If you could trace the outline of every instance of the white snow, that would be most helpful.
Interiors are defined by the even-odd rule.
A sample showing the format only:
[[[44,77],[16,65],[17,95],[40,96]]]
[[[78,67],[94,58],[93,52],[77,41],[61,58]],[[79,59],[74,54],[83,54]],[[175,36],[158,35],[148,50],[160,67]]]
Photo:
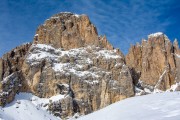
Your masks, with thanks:
[[[80,17],[80,15],[76,14],[73,15],[76,17]]]
[[[30,44],[30,42],[25,42],[21,45],[25,45]],[[16,51],[18,49],[13,50]]]
[[[149,90],[151,89],[145,88],[144,89],[145,92],[151,94],[149,93],[153,93]]]
[[[95,78],[98,78],[99,76],[97,74],[90,71],[78,71],[74,69],[69,69],[70,73],[72,73],[80,77],[87,76],[91,76]]]
[[[59,84],[65,86],[67,88],[69,88],[69,85],[67,84]]]
[[[163,79],[163,77],[166,73],[166,70],[165,70],[160,77],[157,83],[154,88],[154,92],[162,92],[162,91],[158,89],[158,88],[161,83]]]
[[[60,95],[53,96],[47,100],[51,100],[52,102],[59,101],[59,100],[64,98],[64,95],[58,94]]]
[[[50,49],[54,49],[52,46],[44,44],[37,44],[35,45],[34,43],[34,46],[45,50],[46,51]]]
[[[69,66],[69,63],[60,63],[62,64],[55,63],[53,69],[54,71],[58,72],[59,71],[64,73],[66,71],[63,70],[64,68]]]
[[[152,94],[141,96],[129,98],[113,104],[108,106],[107,107],[93,113],[80,118],[77,120],[179,120],[180,116],[180,92],[165,92],[167,93],[162,93]]]
[[[180,58],[180,55],[178,54],[174,54],[179,58]]]
[[[44,59],[51,59],[57,61],[57,58],[60,58],[66,55],[69,56],[74,57],[80,54],[85,54],[88,52],[84,49],[86,48],[83,48],[73,49],[65,51],[61,49],[56,49],[49,45],[41,44],[34,44],[31,46],[32,52],[30,52],[27,58],[27,61],[30,62],[38,61]]]
[[[58,19],[60,17],[51,17],[51,19]],[[49,20],[48,18],[46,21]]]
[[[87,62],[87,63],[91,63],[93,62],[89,59],[91,58],[86,58],[87,54],[89,54],[90,53],[86,50],[90,48],[90,46],[74,49],[72,49],[65,51],[61,49],[56,49],[49,45],[41,44],[33,44],[31,48],[33,51],[29,53],[28,57],[27,58],[28,61],[37,60],[46,59],[44,58],[55,59],[60,58],[66,55],[70,57],[80,57],[84,58]],[[116,50],[111,50],[101,49],[100,51],[98,47],[94,48],[94,49],[91,54],[97,55],[97,57],[104,57],[106,59],[112,59],[110,58],[114,59],[121,58],[121,56],[116,53]]]
[[[40,98],[31,94],[32,93],[21,93],[17,95],[16,94],[15,100],[11,103],[2,108],[1,106],[0,109],[0,120],[2,119],[3,120],[60,120],[60,118],[58,118],[50,114],[47,110],[47,106],[45,106],[50,100],[53,101],[57,101],[65,97],[62,95],[60,95],[54,96],[48,99],[46,98]]]
[[[69,64],[71,63],[58,63],[60,64],[56,63],[55,63],[53,68],[54,70],[54,71],[63,73],[67,73],[70,74],[70,73],[80,77],[86,76],[90,75],[89,76],[95,77],[93,78],[98,78],[99,77],[96,73],[89,71],[81,71],[75,70],[78,68],[75,67],[73,67]],[[79,68],[82,68],[82,66],[78,65],[76,66]]]
[[[13,73],[3,79],[1,82],[2,84],[7,83],[10,79],[8,78],[10,78],[15,74]]]
[[[154,89],[154,91],[152,92],[156,93],[160,93],[165,92],[159,89]]]
[[[172,85],[170,89],[166,91],[178,91],[176,89],[180,88],[180,82],[178,83],[174,83],[176,84]]]
[[[148,38],[157,37],[163,35],[163,33],[161,32],[156,32],[158,33],[153,33],[149,35],[148,34]]]
[[[97,80],[91,80],[93,81],[84,80],[85,83],[86,81],[86,83],[94,85],[94,84],[98,84],[100,82]]]
[[[144,94],[145,92],[146,91],[142,90],[135,86],[135,96],[140,96]]]
[[[35,34],[35,36],[38,36],[40,34]]]
[[[110,58],[114,59],[121,58],[121,56],[117,55],[115,55],[115,52],[117,51],[105,50],[101,50],[96,53],[98,56],[99,58],[101,56],[105,58],[106,59],[112,59]]]
[[[121,58],[121,56],[117,54],[117,50],[108,50],[101,48],[93,46],[89,46],[75,49],[66,50],[60,49],[56,49],[53,47],[49,45],[41,44],[33,44],[31,47],[29,54],[26,59],[27,63],[28,63],[32,66],[35,66],[39,64],[45,59],[49,61],[52,65],[52,68],[57,74],[62,73],[73,74],[80,77],[91,76],[96,79],[97,78],[99,77],[96,72],[92,70],[88,70],[84,71],[83,68],[90,64],[90,67],[93,63],[93,58],[96,58],[101,57],[104,59],[117,59]],[[68,61],[71,57],[72,58],[76,59],[74,63],[72,63],[68,62],[64,63],[60,60],[66,59],[67,57]]]
[[[52,47],[48,45],[42,44],[33,44],[31,47],[31,49],[34,49],[34,52],[30,53],[32,52],[30,52],[27,58],[27,61],[30,62],[35,61],[39,61],[46,58],[49,59],[57,59],[58,56],[56,54],[52,54],[48,51],[54,51],[56,50]]]
[[[116,67],[122,66],[122,63],[119,63],[115,64],[115,68]]]
[[[72,14],[77,17],[80,17],[81,15],[69,12],[61,12],[59,13],[71,14]]]
[[[118,102],[108,106],[100,110],[85,116],[83,116],[77,120],[132,120],[178,120],[180,117],[180,92],[165,92],[163,93],[159,93],[129,98]],[[1,106],[0,109],[0,120],[61,120],[61,119],[54,116],[47,111],[47,104],[51,101],[57,101],[64,98],[64,95],[57,95],[50,98],[40,98],[31,94],[32,93],[21,93],[18,95],[16,95],[15,100],[11,103],[2,108]],[[94,84],[98,83],[97,81],[93,81],[89,84]],[[69,118],[73,120],[76,118]],[[86,81],[84,82],[88,82],[90,81]]]

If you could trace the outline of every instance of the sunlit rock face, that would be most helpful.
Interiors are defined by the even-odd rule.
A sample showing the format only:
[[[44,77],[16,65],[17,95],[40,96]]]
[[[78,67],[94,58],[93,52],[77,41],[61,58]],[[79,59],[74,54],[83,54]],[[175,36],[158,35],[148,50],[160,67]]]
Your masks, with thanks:
[[[110,104],[123,99],[134,95],[132,80],[130,72],[128,68],[124,63],[124,60],[122,56],[120,56],[118,50],[108,50],[104,48],[97,47],[91,46],[73,49],[67,50],[60,49],[56,49],[50,46],[42,44],[33,44],[30,49],[23,67],[22,70],[27,82],[30,89],[35,95],[47,98],[59,94],[67,96],[58,103],[59,107],[62,106],[63,111],[60,116],[72,116],[75,112],[79,112],[83,114],[87,114],[93,111],[106,106]],[[54,107],[50,107],[54,111],[59,112]]]
[[[111,44],[107,41],[106,37],[98,36],[96,28],[90,21],[86,15],[78,15],[70,13],[60,13],[46,20],[44,24],[38,27],[37,31],[32,44],[28,44],[19,49],[14,50],[14,53],[7,53],[0,61],[0,100],[0,104],[3,105],[12,101],[16,93],[21,92],[30,92],[39,97],[44,98],[50,98],[53,96],[61,95],[61,99],[54,101],[50,101],[47,103],[40,106],[45,107],[55,115],[64,118],[71,116],[77,113],[82,114],[87,114],[104,107],[115,102],[129,97],[134,96],[134,91],[133,82],[129,68],[125,64],[125,59],[123,55],[118,49],[114,49]]]
[[[24,85],[23,86],[24,81],[24,77],[22,75],[22,68],[24,61],[27,58],[25,57],[28,52],[29,49],[31,45],[31,43],[27,43],[27,44],[22,45],[18,47],[17,47],[6,54],[1,58],[0,59],[0,105],[4,105],[7,103],[11,102],[16,94],[17,93],[21,90],[23,91]]]
[[[148,40],[142,40],[142,43],[131,47],[126,57],[126,64],[130,67],[134,82],[136,86],[146,91],[147,92],[153,92],[164,91],[170,89],[172,85],[177,84],[180,82],[179,73],[179,68],[180,70],[179,63],[180,58],[179,55],[179,49],[178,44],[176,39],[173,45],[166,35],[160,32],[157,33],[153,34],[152,34],[148,36]]]
[[[70,49],[88,46],[90,45],[94,45],[100,47],[104,47],[112,50],[113,48],[108,42],[105,37],[99,37],[97,31],[96,27],[91,23],[88,16],[86,15],[78,15],[71,13],[62,13],[52,16],[50,19],[46,20],[44,24],[39,26],[36,33],[34,40],[34,43],[45,44],[50,44],[54,47],[57,48],[63,48],[67,50]]]
[[[66,12],[64,13],[60,13],[51,17],[38,27],[32,43],[25,44],[14,49],[0,58],[0,105],[3,106],[13,101],[16,94],[20,92],[30,92],[31,94],[28,98],[35,95],[38,96],[29,100],[39,109],[46,110],[56,116],[63,118],[67,118],[73,116],[84,115],[95,111],[120,100],[136,95],[141,95],[154,92],[169,91],[173,91],[180,90],[180,52],[177,40],[176,39],[172,45],[167,36],[160,32],[148,36],[148,40],[143,40],[142,43],[131,47],[126,57],[121,52],[119,49],[114,49],[105,36],[99,36],[96,28],[90,21],[87,15],[78,15]]]

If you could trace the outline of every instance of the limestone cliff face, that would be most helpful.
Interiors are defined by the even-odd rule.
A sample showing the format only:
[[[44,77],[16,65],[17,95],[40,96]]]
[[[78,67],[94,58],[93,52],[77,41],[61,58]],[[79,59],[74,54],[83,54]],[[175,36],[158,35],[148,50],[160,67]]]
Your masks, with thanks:
[[[86,15],[77,15],[70,13],[60,13],[45,21],[45,23],[39,27],[34,38],[33,45],[29,44],[21,48],[17,49],[13,52],[8,54],[0,60],[0,78],[1,83],[0,90],[0,104],[3,105],[13,100],[16,93],[21,92],[31,92],[39,97],[48,98],[57,95],[64,96],[53,102],[51,101],[47,104],[41,106],[48,106],[47,109],[57,116],[64,118],[71,116],[77,113],[82,114],[87,114],[104,107],[115,102],[129,97],[134,96],[134,89],[133,82],[129,68],[125,64],[125,59],[122,53],[118,49],[114,49],[112,46],[107,40],[105,36],[98,36],[96,28],[90,21]]]
[[[87,15],[78,15],[70,13],[61,13],[53,16],[50,19],[46,20],[44,24],[38,27],[38,29],[35,36],[34,41],[33,43],[46,44],[51,44],[53,47],[58,48],[63,48],[66,50],[74,48],[84,47],[86,46],[93,45],[101,47],[105,47],[112,50],[113,48],[108,42],[105,37],[98,37],[97,29],[96,28],[90,21]]]
[[[33,44],[30,49],[29,53],[23,66],[22,70],[27,82],[30,89],[34,94],[38,96],[47,98],[59,94],[64,95],[64,98],[59,101],[60,102],[52,103],[49,106],[50,111],[55,111],[52,113],[59,113],[58,115],[62,117],[72,116],[74,114],[78,112],[82,114],[87,114],[91,112],[104,107],[110,104],[123,99],[133,96],[134,92],[132,80],[130,72],[128,68],[124,63],[124,58],[120,56],[118,50],[106,50],[108,49],[92,46],[79,48],[67,50],[60,49],[56,49],[50,46],[42,44]],[[58,110],[55,106],[59,107]],[[62,109],[61,112],[59,109]]]
[[[147,42],[143,39],[142,43],[131,47],[127,56],[125,58],[119,49],[114,49],[104,36],[98,36],[96,28],[90,21],[87,15],[78,15],[70,13],[60,13],[46,20],[44,24],[38,27],[37,31],[32,44],[26,44],[16,48],[3,56],[0,60],[0,105],[3,106],[12,101],[17,93],[22,92],[30,92],[39,97],[44,98],[56,98],[55,100],[44,103],[38,106],[49,111],[56,116],[64,118],[78,114],[82,115],[87,114],[104,107],[115,102],[135,95],[135,92],[140,92],[144,94],[159,90],[164,91],[171,88],[175,83],[177,88],[172,89],[180,90],[180,52],[177,40],[172,44],[165,34],[160,33],[149,35]]]
[[[27,44],[25,44],[21,46],[17,47],[8,53],[2,56],[4,57],[0,58],[0,105],[5,105],[3,104],[11,102],[14,98],[15,94],[19,91],[22,86],[23,82],[22,71],[22,66],[25,59],[25,57],[28,51],[30,46],[31,46],[31,43]]]
[[[174,57],[175,61],[176,69],[175,81],[176,83],[180,83],[180,51],[179,47],[178,42],[176,39],[173,44],[174,52]],[[180,84],[176,89],[179,91],[180,91]]]
[[[179,58],[179,49],[177,41],[174,42],[173,46],[167,36],[162,33],[155,33],[157,34],[152,34],[148,36],[148,40],[143,40],[142,43],[131,47],[127,56],[126,57],[126,64],[131,68],[131,72],[134,80],[134,83],[138,86],[143,88],[148,88],[151,92],[155,90],[160,90],[164,91],[168,89],[170,89],[173,84],[179,83]]]

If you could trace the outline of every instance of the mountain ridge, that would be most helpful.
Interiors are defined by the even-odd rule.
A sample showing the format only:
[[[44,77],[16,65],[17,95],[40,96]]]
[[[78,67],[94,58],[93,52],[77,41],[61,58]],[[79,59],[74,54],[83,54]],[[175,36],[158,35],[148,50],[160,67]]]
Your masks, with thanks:
[[[49,98],[53,96],[60,95],[65,96],[57,101],[50,101],[44,105],[48,106],[46,110],[57,116],[64,118],[78,114],[85,115],[118,101],[137,95],[142,95],[156,92],[180,90],[180,73],[180,60],[179,56],[180,52],[177,40],[172,44],[166,35],[159,33],[149,35],[148,40],[134,46],[131,46],[128,55],[124,56],[122,52],[118,49],[114,49],[105,36],[99,36],[96,27],[94,26],[86,15],[79,15],[65,12],[53,16],[38,27],[32,43],[22,45],[5,54],[0,60],[0,105],[4,106],[12,101],[17,93],[22,92],[29,92],[41,98]]]

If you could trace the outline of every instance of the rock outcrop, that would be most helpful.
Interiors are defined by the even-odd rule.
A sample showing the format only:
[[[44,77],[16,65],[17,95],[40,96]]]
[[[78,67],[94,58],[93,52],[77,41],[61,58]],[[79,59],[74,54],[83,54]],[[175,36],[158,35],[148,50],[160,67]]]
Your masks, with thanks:
[[[91,23],[87,15],[78,15],[71,13],[62,13],[52,16],[50,19],[46,20],[44,24],[39,26],[36,33],[33,44],[39,43],[37,44],[51,44],[53,47],[58,48],[62,48],[66,50],[83,47],[91,45],[96,45],[94,46],[103,47],[112,50],[113,48],[111,44],[109,44],[106,38],[107,37],[99,37],[97,31],[96,27]]]
[[[26,44],[16,48],[3,56],[0,60],[0,105],[3,106],[12,101],[18,92],[29,92],[41,98],[49,98],[41,104],[38,104],[37,108],[41,107],[44,109],[48,110],[53,114],[62,118],[66,118],[77,114],[82,115],[90,113],[115,102],[135,95],[135,92],[140,92],[140,94],[150,93],[154,91],[164,91],[169,89],[180,90],[180,52],[177,40],[176,39],[172,45],[167,36],[162,33],[150,34],[147,41],[143,40],[142,43],[131,47],[127,56],[125,58],[119,49],[114,49],[111,44],[107,41],[106,36],[98,36],[96,28],[90,21],[87,15],[78,15],[70,13],[61,13],[51,17],[50,19],[46,20],[44,24],[39,26],[33,40],[32,44]]]
[[[126,64],[130,67],[134,82],[135,85],[140,88],[146,91],[147,92],[151,92],[164,91],[170,89],[172,85],[173,85],[180,82],[179,75],[179,59],[180,61],[179,54],[179,49],[178,45],[177,40],[172,44],[166,35],[162,33],[156,33],[148,36],[148,40],[142,40],[141,46],[138,42],[137,45],[131,47],[127,56],[126,57]]]
[[[23,82],[22,69],[23,63],[25,59],[25,57],[28,51],[30,46],[31,46],[31,43],[30,43],[17,47],[8,53],[2,56],[4,57],[0,58],[0,105],[5,105],[7,103],[11,102],[14,98],[14,97],[19,91],[23,86]]]
[[[134,88],[131,75],[129,68],[125,64],[125,58],[119,49],[114,49],[112,46],[107,40],[105,36],[98,36],[96,28],[90,21],[86,15],[77,15],[70,13],[60,13],[45,21],[45,23],[38,28],[32,45],[28,44],[25,48],[16,49],[13,53],[9,53],[0,62],[0,74],[2,70],[2,73],[0,77],[1,84],[0,93],[0,104],[3,105],[13,100],[16,93],[21,92],[30,92],[42,98],[49,98],[58,95],[64,96],[55,101],[49,101],[48,105],[42,105],[49,107],[47,109],[57,116],[64,118],[71,116],[77,113],[82,114],[87,114],[104,107],[115,102],[129,97],[134,96]]]

